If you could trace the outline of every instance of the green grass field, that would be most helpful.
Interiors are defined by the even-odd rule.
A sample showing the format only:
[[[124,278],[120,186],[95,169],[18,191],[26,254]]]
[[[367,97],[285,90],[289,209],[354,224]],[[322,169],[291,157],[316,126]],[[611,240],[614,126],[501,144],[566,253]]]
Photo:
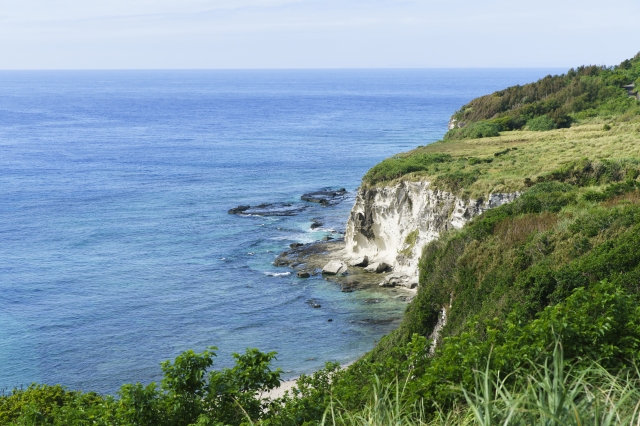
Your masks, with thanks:
[[[582,124],[577,124],[569,128],[538,132],[520,130],[503,132],[497,137],[440,141],[384,160],[369,171],[362,181],[364,186],[386,186],[402,180],[426,180],[432,182],[436,188],[455,192],[464,197],[479,198],[491,193],[523,191],[527,186],[525,178],[535,182],[539,178],[585,159],[590,160],[597,169],[599,162],[619,162],[622,168],[632,167],[636,159],[640,159],[640,116],[630,121],[618,123],[610,122],[611,130],[604,130],[605,120],[594,119]],[[443,161],[428,161],[435,154],[445,154],[449,156]]]

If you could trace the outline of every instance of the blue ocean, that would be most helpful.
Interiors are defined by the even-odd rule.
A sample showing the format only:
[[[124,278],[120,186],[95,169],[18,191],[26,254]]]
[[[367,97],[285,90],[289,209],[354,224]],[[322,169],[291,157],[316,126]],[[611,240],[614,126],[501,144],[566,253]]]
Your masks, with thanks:
[[[320,368],[327,361],[346,363],[358,358],[397,325],[407,304],[380,289],[342,293],[338,285],[319,276],[300,280],[286,268],[272,266],[276,256],[294,242],[310,243],[344,230],[354,194],[365,171],[384,158],[442,138],[452,112],[473,98],[515,84],[528,83],[560,69],[458,69],[454,70],[30,71],[0,72],[0,389],[27,385],[32,382],[59,383],[71,388],[113,393],[124,383],[160,380],[159,363],[189,349],[201,351],[210,346],[218,347],[215,368],[232,366],[231,354],[251,347],[278,352],[276,364],[288,378]],[[348,189],[347,199],[334,206],[311,205],[295,216],[245,216],[226,213],[232,207],[265,203],[302,203],[301,194],[327,187]],[[320,218],[324,226],[311,230],[311,220]],[[314,310],[307,301],[315,300],[322,308]]]

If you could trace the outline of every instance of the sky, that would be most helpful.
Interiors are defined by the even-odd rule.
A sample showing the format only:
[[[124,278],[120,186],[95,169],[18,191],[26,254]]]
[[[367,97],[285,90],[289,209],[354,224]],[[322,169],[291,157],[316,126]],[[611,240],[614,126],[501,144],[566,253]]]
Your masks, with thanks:
[[[0,0],[0,69],[205,69],[228,68],[376,68],[493,67],[568,67],[583,64],[613,65],[635,55],[640,49],[640,0],[278,0]]]

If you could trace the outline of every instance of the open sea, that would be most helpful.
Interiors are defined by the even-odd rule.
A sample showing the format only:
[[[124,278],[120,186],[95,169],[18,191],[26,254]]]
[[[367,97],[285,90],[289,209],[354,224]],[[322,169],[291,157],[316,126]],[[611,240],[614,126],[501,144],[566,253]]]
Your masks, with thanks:
[[[60,383],[71,388],[113,393],[124,383],[160,380],[160,363],[189,348],[200,352],[208,346],[219,347],[215,367],[232,367],[231,353],[250,347],[279,352],[276,364],[288,378],[319,369],[326,361],[351,362],[397,325],[406,306],[387,291],[371,290],[342,293],[337,285],[318,276],[300,280],[286,268],[273,267],[273,259],[293,242],[311,242],[343,230],[360,180],[369,168],[390,155],[441,139],[453,112],[474,97],[562,71],[555,69],[442,69],[438,70],[118,71],[0,71],[0,390],[35,382]],[[272,202],[302,203],[301,194],[326,187],[349,189],[350,197],[331,208],[313,204],[295,217],[242,216],[226,214],[231,207]],[[325,226],[311,231],[311,218],[320,218]],[[307,303],[311,298],[323,306],[316,310]]]

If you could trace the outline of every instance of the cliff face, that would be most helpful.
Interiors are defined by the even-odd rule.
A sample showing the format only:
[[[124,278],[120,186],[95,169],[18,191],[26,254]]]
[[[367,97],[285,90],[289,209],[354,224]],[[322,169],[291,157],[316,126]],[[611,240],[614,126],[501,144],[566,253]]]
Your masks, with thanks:
[[[384,262],[393,266],[395,273],[405,275],[410,282],[417,283],[418,263],[423,247],[428,243],[436,239],[444,231],[455,228],[460,228],[471,219],[487,210],[512,201],[519,195],[518,193],[506,194],[491,194],[487,200],[463,200],[453,194],[436,189],[432,190],[430,182],[402,182],[392,187],[360,189],[348,221],[345,238],[347,256],[353,258],[367,255],[370,262]]]

